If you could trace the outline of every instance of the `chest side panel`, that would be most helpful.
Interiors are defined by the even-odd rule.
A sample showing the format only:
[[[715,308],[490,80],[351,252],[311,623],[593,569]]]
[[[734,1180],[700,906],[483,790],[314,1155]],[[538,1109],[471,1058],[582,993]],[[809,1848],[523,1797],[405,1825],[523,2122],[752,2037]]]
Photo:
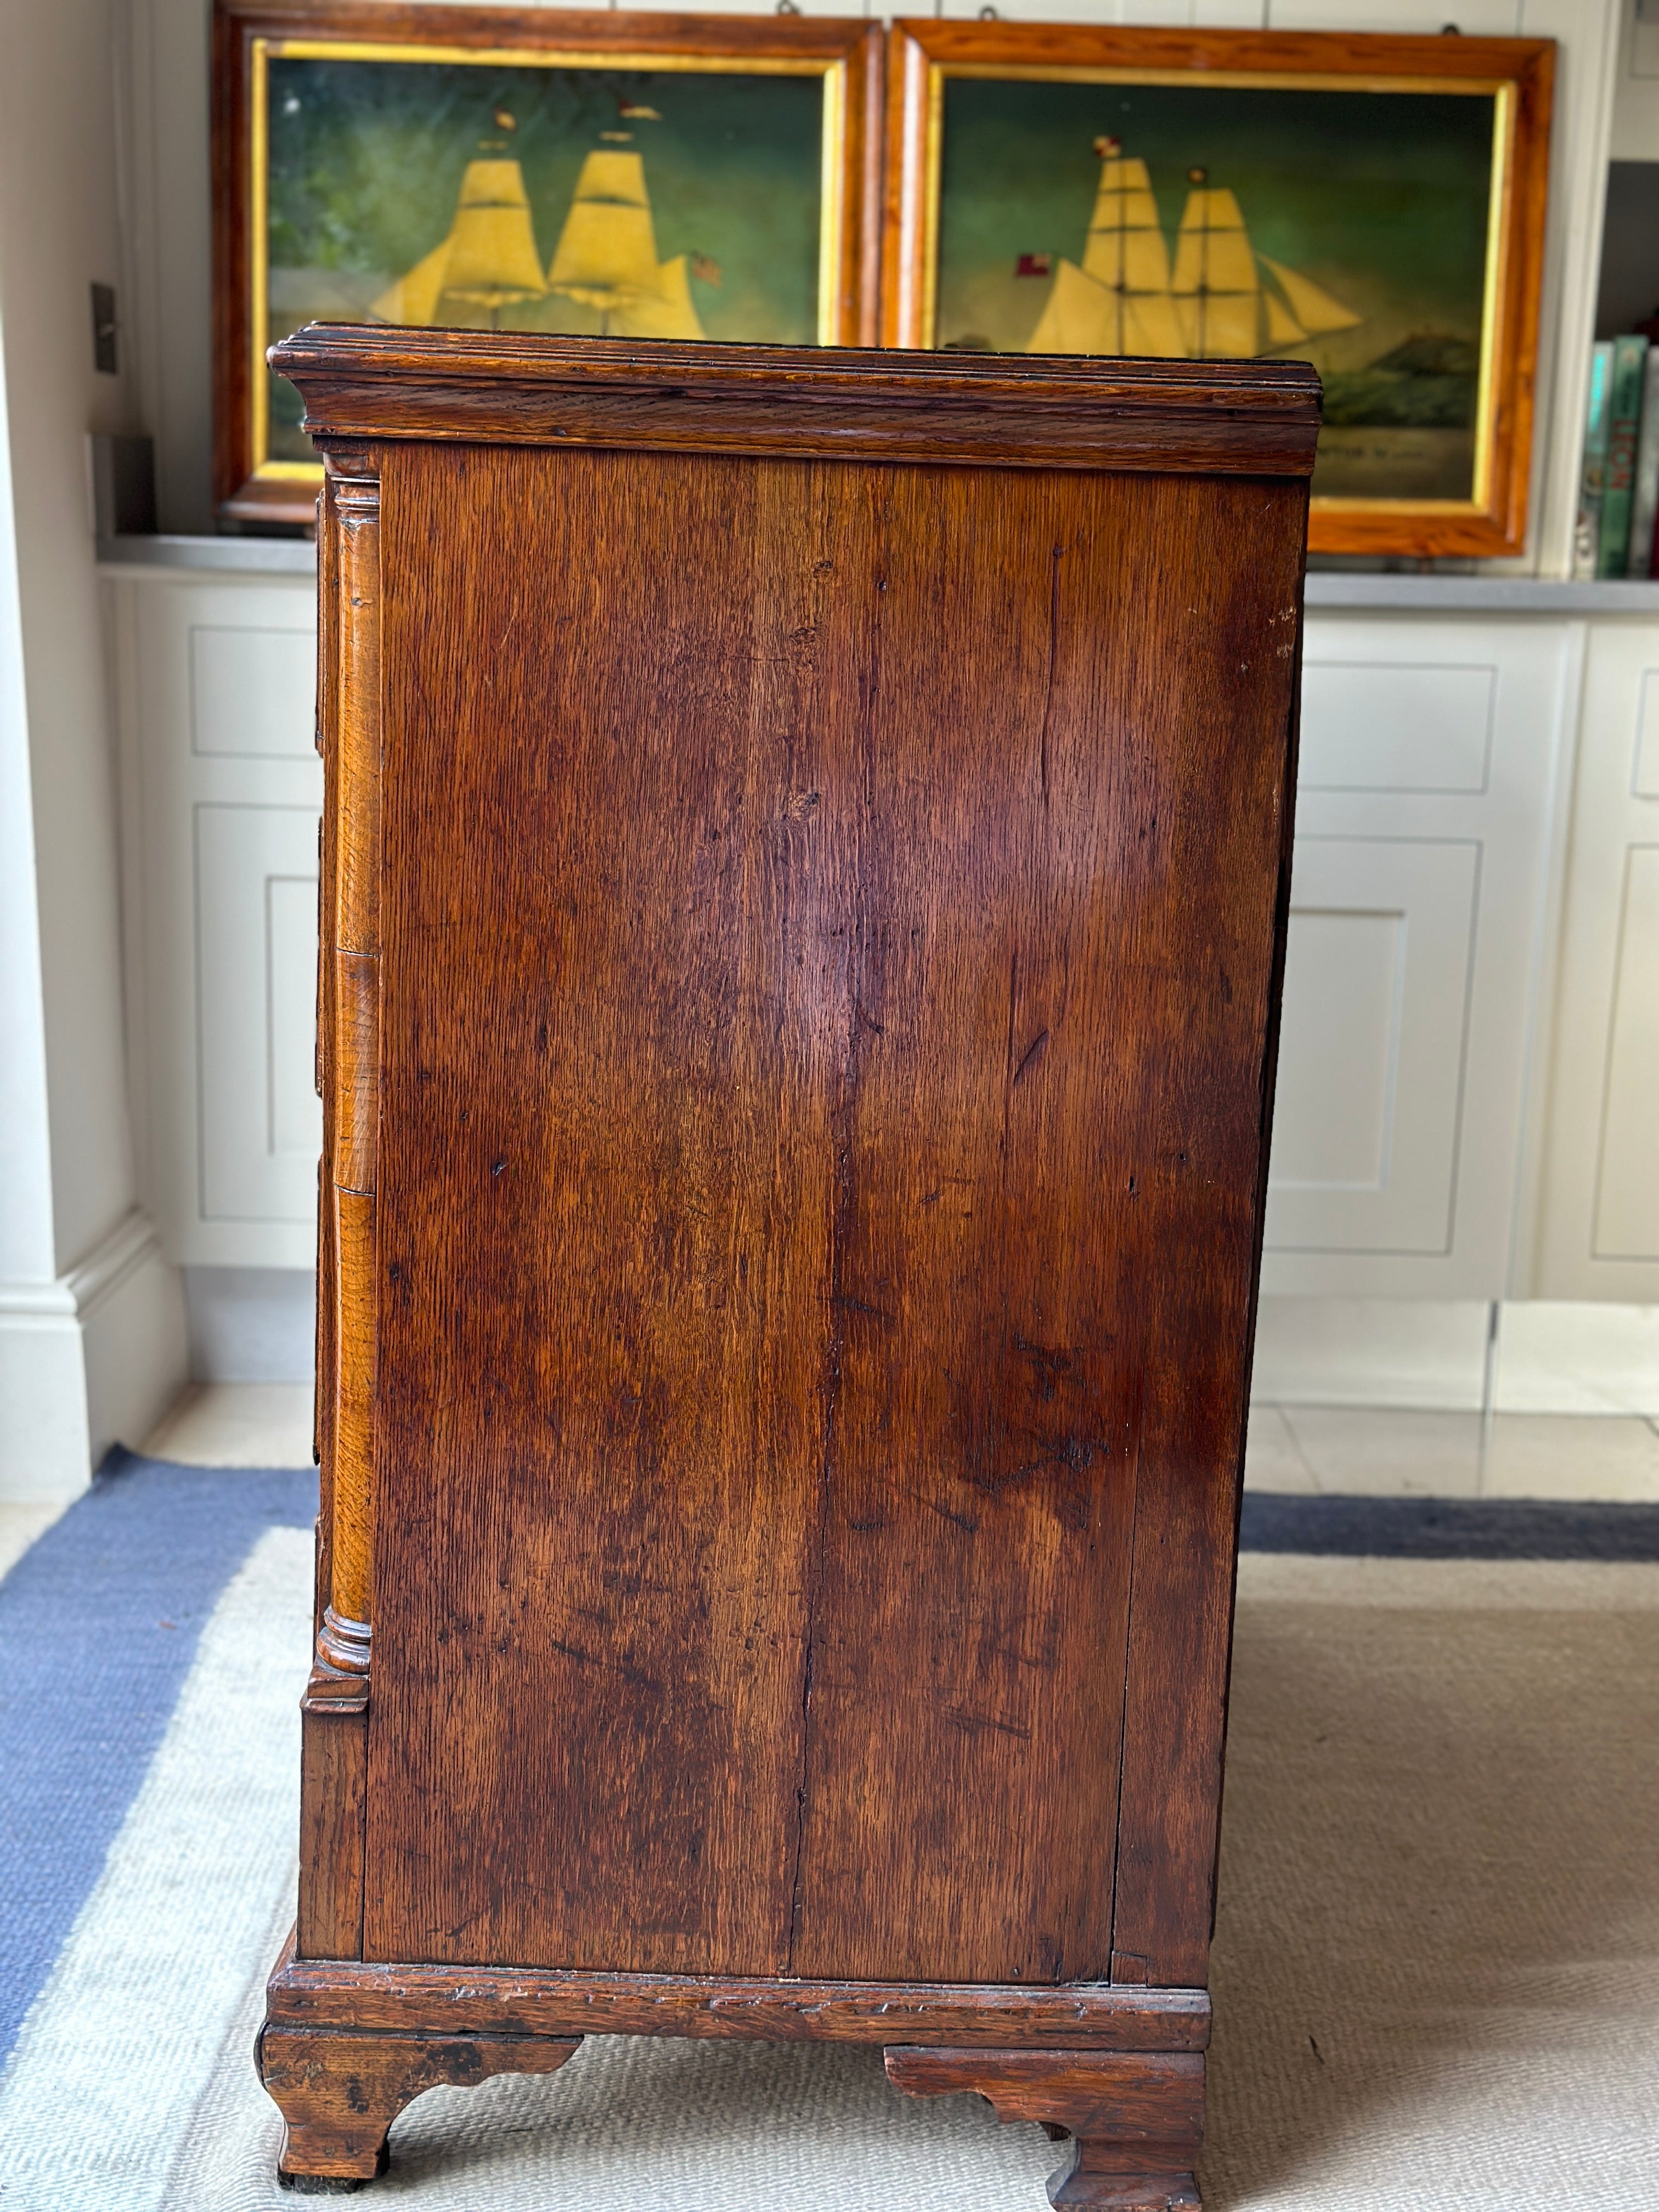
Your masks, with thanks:
[[[1212,1820],[1291,666],[1299,493],[1255,483],[434,447],[389,455],[383,495],[386,666],[380,1492],[365,1955],[718,1972],[1045,1980],[1108,1975],[1135,1560],[1154,1559],[1171,1638],[1195,1666],[1189,1732],[1159,1771]]]

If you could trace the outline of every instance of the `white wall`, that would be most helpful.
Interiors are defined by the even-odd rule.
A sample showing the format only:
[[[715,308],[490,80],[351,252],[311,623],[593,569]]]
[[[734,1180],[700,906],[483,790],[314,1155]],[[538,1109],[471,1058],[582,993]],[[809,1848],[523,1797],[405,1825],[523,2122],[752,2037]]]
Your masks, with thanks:
[[[109,1442],[145,1421],[183,1364],[182,1310],[177,1279],[142,1224],[137,1224],[123,1034],[115,794],[99,600],[85,493],[88,431],[126,427],[130,403],[125,381],[93,368],[89,283],[121,279],[111,15],[106,0],[8,1],[0,25],[0,1495],[46,1497],[79,1486]],[[129,1352],[135,1331],[146,1340],[151,1373],[141,1375]]]

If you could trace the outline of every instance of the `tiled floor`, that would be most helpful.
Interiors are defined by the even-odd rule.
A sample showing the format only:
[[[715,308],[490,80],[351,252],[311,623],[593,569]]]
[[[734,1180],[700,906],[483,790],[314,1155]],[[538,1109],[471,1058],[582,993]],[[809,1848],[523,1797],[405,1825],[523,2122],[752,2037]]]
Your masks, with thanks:
[[[193,1385],[187,1389],[141,1446],[145,1455],[181,1464],[253,1468],[305,1467],[313,1463],[313,1390],[308,1383]]]
[[[1252,1407],[1245,1477],[1247,1487],[1281,1492],[1509,1498],[1614,1502],[1659,1501],[1659,1423],[1645,1418],[1498,1414],[1296,1407],[1257,1402]]]

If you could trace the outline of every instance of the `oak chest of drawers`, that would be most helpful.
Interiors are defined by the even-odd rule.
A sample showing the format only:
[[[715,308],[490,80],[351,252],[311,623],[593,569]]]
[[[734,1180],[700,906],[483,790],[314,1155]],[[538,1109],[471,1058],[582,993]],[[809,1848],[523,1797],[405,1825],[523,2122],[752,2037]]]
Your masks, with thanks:
[[[902,2090],[970,2090],[1073,2140],[1055,2203],[1151,2207],[1194,2203],[1232,1583],[1287,883],[1302,564],[1318,386],[1298,366],[971,359],[313,328],[277,349],[322,448],[320,729],[326,765],[319,1068],[325,1103],[319,1427],[324,1481],[316,1662],[306,1701],[300,1920],[271,1984],[262,2068],[288,2122],[283,2171],[301,2184],[372,2176],[396,2112],[431,2082],[559,2066],[589,2032],[849,2038],[880,2044]]]

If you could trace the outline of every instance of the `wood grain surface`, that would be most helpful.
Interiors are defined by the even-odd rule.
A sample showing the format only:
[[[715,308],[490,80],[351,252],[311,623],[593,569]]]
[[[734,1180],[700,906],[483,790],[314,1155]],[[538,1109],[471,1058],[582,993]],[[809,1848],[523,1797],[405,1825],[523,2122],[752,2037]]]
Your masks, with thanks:
[[[1073,2138],[1072,2154],[1048,2183],[1049,2203],[1066,2212],[1194,2212],[1200,2202],[1194,2169],[1203,2132],[1205,2060],[1200,2053],[1121,2054],[1085,2050],[987,2051],[981,2048],[888,2048],[884,2064],[890,2081],[911,2096],[970,2093],[987,2098],[1002,2122],[1036,2122],[1054,2139]]]
[[[331,1680],[315,1674],[302,1706],[300,1859],[303,1869],[295,1942],[301,1955],[314,1960],[356,1960],[362,1953],[367,1767],[367,1684]],[[357,1699],[334,1694],[349,1686],[360,1688]]]
[[[1060,1987],[612,1974],[532,1968],[362,1964],[298,1955],[291,1941],[269,1984],[269,2017],[276,2023],[423,2034],[550,2035],[665,2033],[701,2038],[963,2044],[987,2048],[1198,2051],[1208,2045],[1212,2006],[1207,1991],[1074,1984]]]
[[[1117,2053],[1064,2049],[997,2052],[981,2049],[888,2047],[884,2063],[889,2078],[912,2096],[951,2094],[968,2089],[991,2100],[1000,2119],[1048,2122],[1076,2135],[1108,2136],[1121,2142],[1186,2140],[1196,2144],[1202,2133],[1205,2060],[1201,2053]]]
[[[734,454],[757,458],[957,462],[1019,467],[1286,476],[1311,473],[1319,421],[1319,380],[1306,363],[1037,359],[546,337],[497,333],[311,325],[271,351],[271,363],[301,386],[313,436],[501,441]]]
[[[1121,1778],[1125,1950],[1158,1982],[1203,1978],[1289,757],[1304,483],[1220,477],[822,465],[639,453],[387,447],[382,452],[385,748],[376,1617],[364,1957],[694,1972],[1048,1984],[1109,1977]]]
[[[1052,2201],[1097,2212],[1193,2205],[1236,1534],[1288,893],[1302,570],[1317,385],[1279,366],[1016,364],[446,338],[314,331],[287,353],[315,418],[335,410],[322,520],[319,710],[327,770],[319,1020],[326,1152],[319,1656],[305,1705],[301,1921],[270,1985],[267,2060],[298,2172],[362,2179],[411,2084],[561,2058],[582,2031],[831,2038],[883,2044],[905,2088],[971,2088],[1074,2141]]]
[[[277,2169],[279,2181],[306,2194],[307,2180],[338,2184],[370,2180],[386,2169],[386,2135],[396,2115],[427,2089],[442,2084],[468,2088],[501,2073],[551,2074],[577,2052],[580,2042],[516,2038],[395,2036],[266,2027],[258,2041],[258,2063],[262,2082],[282,2112],[285,2124]]]

